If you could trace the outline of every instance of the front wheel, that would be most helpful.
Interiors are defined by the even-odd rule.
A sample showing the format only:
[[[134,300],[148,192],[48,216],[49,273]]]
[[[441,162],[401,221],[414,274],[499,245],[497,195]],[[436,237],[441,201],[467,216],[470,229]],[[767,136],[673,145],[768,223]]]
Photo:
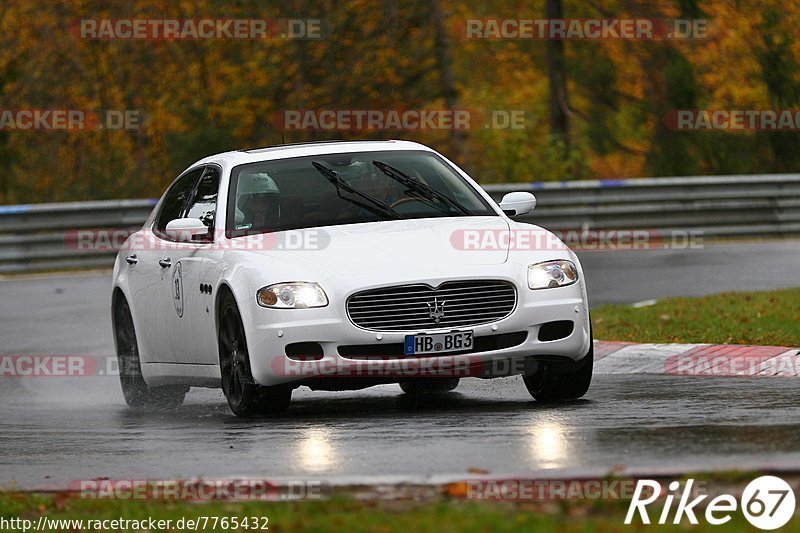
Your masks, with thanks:
[[[528,391],[535,400],[545,402],[577,399],[586,394],[591,383],[593,366],[593,342],[590,334],[590,342],[589,349],[586,355],[578,361],[562,362],[540,362],[536,371],[531,374],[523,376],[523,380]]]
[[[147,385],[143,378],[138,350],[138,344],[132,317],[128,302],[121,296],[119,301],[114,308],[114,331],[118,362],[120,382],[125,401],[130,407],[139,409],[148,408],[160,408],[165,409],[178,407],[183,403],[188,387],[178,385],[172,386],[151,387]]]
[[[219,344],[220,366],[223,392],[233,413],[237,416],[244,417],[281,414],[287,410],[291,400],[291,389],[287,387],[263,387],[256,383],[252,375],[245,333],[240,314],[233,296],[229,293],[223,296],[220,309],[219,332]]]

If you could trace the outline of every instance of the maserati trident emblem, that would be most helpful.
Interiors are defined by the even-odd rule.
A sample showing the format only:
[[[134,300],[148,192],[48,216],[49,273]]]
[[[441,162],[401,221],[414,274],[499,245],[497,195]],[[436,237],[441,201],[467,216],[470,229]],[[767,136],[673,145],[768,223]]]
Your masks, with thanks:
[[[437,296],[436,298],[435,296],[433,306],[430,302],[425,304],[428,306],[430,318],[434,320],[435,324],[439,324],[440,321],[445,315],[444,307],[447,301],[443,301],[440,306]]]

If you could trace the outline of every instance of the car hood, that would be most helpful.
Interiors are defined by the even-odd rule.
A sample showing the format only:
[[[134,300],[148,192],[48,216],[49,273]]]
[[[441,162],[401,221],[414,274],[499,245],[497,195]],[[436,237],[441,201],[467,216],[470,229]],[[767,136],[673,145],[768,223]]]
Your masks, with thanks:
[[[459,217],[388,221],[327,227],[303,231],[315,232],[319,245],[318,249],[284,250],[285,252],[323,266],[342,276],[372,274],[382,271],[398,272],[407,269],[417,269],[421,266],[432,267],[451,267],[475,265],[497,265],[505,263],[508,257],[508,246],[504,244],[490,249],[464,249],[462,236],[465,231],[478,232],[482,235],[490,234],[499,235],[510,232],[507,220],[499,216],[489,217]]]

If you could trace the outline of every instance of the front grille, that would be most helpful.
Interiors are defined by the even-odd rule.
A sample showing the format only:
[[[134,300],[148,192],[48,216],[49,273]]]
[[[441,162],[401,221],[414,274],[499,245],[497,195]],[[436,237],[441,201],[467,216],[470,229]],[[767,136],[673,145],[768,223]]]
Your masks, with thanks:
[[[388,287],[358,292],[347,300],[348,315],[354,324],[365,329],[388,331],[415,331],[438,328],[452,328],[474,326],[499,320],[511,315],[516,305],[516,291],[513,284],[499,280],[447,281],[436,288],[423,284],[418,284]]]

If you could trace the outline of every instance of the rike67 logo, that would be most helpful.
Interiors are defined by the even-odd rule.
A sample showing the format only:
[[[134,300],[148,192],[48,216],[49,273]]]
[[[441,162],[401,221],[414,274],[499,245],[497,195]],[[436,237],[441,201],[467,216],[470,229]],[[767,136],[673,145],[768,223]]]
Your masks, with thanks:
[[[749,523],[762,530],[773,530],[784,526],[795,513],[795,495],[790,485],[782,479],[774,476],[762,476],[750,482],[743,491],[740,500],[729,494],[721,494],[706,502],[707,495],[698,495],[693,498],[693,488],[694,480],[689,479],[682,488],[679,481],[670,482],[660,513],[653,517],[657,523],[663,525],[668,523],[679,524],[685,518],[692,524],[697,525],[700,512],[697,508],[704,505],[705,511],[701,515],[709,525],[724,525],[732,519],[733,514],[740,510]],[[651,524],[651,519],[648,507],[662,497],[662,484],[652,480],[638,480],[624,523],[631,524],[637,515],[643,524]]]

